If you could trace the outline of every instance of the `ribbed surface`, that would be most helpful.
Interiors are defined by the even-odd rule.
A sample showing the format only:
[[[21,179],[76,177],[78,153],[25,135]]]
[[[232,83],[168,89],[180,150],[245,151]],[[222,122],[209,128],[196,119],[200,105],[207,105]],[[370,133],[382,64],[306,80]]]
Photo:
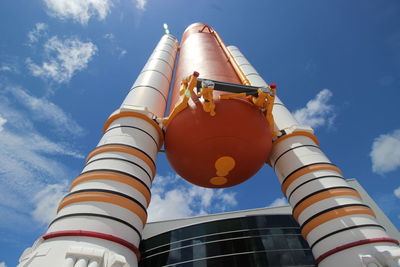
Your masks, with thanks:
[[[153,142],[158,139],[158,132],[150,129],[149,123],[139,118],[121,118],[113,121],[99,143],[98,148],[105,148],[109,146],[110,150],[96,154],[88,158],[88,162],[72,188],[70,194],[61,203],[59,214],[48,230],[50,232],[68,230],[90,230],[119,237],[138,247],[140,240],[140,235],[146,220],[146,209],[149,203],[149,189],[155,174],[152,168],[158,150],[158,144]],[[95,208],[98,203],[103,203],[104,212],[97,212],[91,215],[81,215],[86,212],[92,212],[91,203]],[[141,158],[129,153],[129,151],[137,152],[144,156]],[[118,151],[119,146],[130,148],[125,152]],[[72,206],[76,207],[68,212],[63,209]],[[124,214],[120,213],[121,208],[125,210]],[[105,213],[110,217],[104,217]]]

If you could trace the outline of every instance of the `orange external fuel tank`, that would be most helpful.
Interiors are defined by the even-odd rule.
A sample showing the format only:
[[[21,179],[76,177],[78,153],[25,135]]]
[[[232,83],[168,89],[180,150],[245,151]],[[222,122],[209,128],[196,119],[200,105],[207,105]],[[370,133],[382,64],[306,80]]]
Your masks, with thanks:
[[[204,112],[201,101],[188,101],[188,107],[177,114],[166,127],[165,140],[165,149],[167,157],[171,165],[178,174],[191,183],[204,187],[215,188],[220,188],[233,186],[242,182],[253,176],[263,165],[268,159],[272,144],[271,130],[266,118],[260,109],[245,98],[225,99],[220,100],[219,96],[225,92],[214,90],[215,116],[211,116],[209,112]],[[179,93],[182,79],[195,71],[200,74],[199,78],[237,84],[241,84],[240,80],[217,39],[212,28],[202,23],[194,23],[187,28],[183,35],[180,47],[180,52],[171,99],[170,115],[179,98]]]

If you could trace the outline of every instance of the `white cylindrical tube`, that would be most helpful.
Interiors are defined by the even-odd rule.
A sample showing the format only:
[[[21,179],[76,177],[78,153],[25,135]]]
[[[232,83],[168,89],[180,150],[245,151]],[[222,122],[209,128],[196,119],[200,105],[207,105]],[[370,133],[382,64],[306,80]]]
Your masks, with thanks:
[[[99,262],[96,260],[90,260],[89,265],[88,263],[88,267],[99,267]]]
[[[163,36],[133,85],[129,93],[123,102],[123,106],[146,106],[152,113],[158,117],[163,117],[164,115],[168,97],[169,89],[172,77],[174,67],[175,59],[177,53],[178,45],[176,38],[169,34]]]
[[[75,267],[87,267],[88,263],[88,260],[84,258],[79,258],[81,259],[78,259],[74,266]]]
[[[75,258],[71,256],[68,256],[65,260],[65,262],[64,267],[74,267],[75,263]]]
[[[282,186],[282,191],[293,208],[293,216],[299,222],[302,235],[308,242],[318,265],[323,267],[342,266],[350,267],[355,266],[361,266],[360,255],[372,255],[377,252],[399,253],[398,241],[388,236],[383,227],[377,222],[371,209],[363,203],[360,196],[344,179],[341,172],[324,154],[317,143],[316,138],[308,131],[303,130],[296,120],[277,96],[272,110],[276,132],[288,129],[294,129],[293,131],[274,140],[269,162],[274,169]],[[252,86],[264,87],[268,85],[243,55],[237,47],[231,46],[227,48]]]

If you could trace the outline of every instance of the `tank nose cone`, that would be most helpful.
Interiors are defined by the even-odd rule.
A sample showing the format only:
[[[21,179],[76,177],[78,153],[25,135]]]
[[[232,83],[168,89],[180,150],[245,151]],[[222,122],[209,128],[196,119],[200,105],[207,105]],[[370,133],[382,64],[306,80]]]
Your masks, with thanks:
[[[200,22],[196,22],[188,26],[185,30],[183,34],[181,43],[183,43],[185,39],[187,39],[191,34],[198,33],[205,27],[210,27],[208,28],[212,29],[211,26],[208,25],[204,23]],[[207,31],[208,33],[208,30]]]
[[[200,27],[201,28],[205,26],[209,26],[208,25],[202,22],[197,22],[193,23],[186,28],[185,31],[185,32],[191,30],[192,28],[196,28]]]

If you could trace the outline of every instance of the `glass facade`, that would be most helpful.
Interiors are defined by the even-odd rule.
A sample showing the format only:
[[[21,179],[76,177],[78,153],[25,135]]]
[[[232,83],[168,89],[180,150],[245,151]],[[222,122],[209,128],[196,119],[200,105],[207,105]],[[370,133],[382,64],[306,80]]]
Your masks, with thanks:
[[[257,215],[213,221],[184,227],[167,232],[142,241],[140,247],[142,258],[139,267],[159,267],[163,266],[186,267],[221,266],[258,266],[315,266],[314,259],[307,243],[300,234],[299,226],[291,215]]]

